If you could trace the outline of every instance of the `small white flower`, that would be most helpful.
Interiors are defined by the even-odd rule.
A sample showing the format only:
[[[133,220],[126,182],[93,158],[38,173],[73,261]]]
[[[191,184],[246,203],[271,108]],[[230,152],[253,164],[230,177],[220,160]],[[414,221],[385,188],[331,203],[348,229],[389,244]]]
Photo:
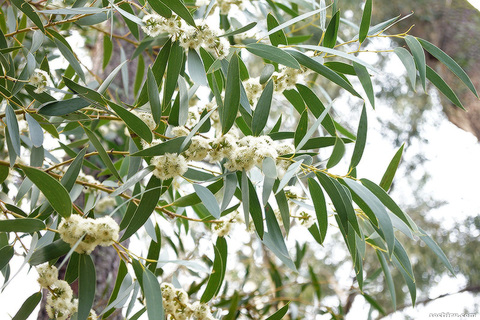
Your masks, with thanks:
[[[210,147],[209,140],[199,136],[195,136],[191,138],[191,143],[189,147],[183,154],[186,160],[189,161],[201,161],[205,159],[208,155],[210,150]]]
[[[299,220],[300,225],[304,226],[306,228],[310,228],[315,222],[315,218],[309,213],[303,211],[299,213],[300,217],[296,218]]]
[[[54,284],[58,279],[58,270],[55,266],[51,266],[47,263],[41,265],[36,268],[39,275],[39,277],[37,280],[41,287],[45,288],[50,286]]]
[[[155,166],[153,173],[157,178],[164,180],[172,178],[183,175],[187,170],[188,168],[186,160],[184,156],[176,154],[166,153],[166,154],[159,156],[152,157],[151,164]]]
[[[30,84],[36,87],[37,88],[33,91],[36,93],[42,93],[45,89],[48,83],[49,77],[48,73],[46,71],[39,69],[35,69],[34,72],[30,78]]]

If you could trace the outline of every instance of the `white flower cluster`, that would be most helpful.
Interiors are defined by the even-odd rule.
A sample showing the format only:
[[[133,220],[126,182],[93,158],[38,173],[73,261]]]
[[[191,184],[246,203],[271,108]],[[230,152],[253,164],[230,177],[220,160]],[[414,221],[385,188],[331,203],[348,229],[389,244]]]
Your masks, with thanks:
[[[188,169],[187,162],[184,156],[182,155],[170,153],[166,153],[166,154],[158,156],[152,157],[151,164],[155,166],[153,173],[158,179],[164,180],[172,178],[183,175]]]
[[[58,270],[55,266],[51,266],[47,263],[39,266],[36,268],[39,275],[38,282],[42,288],[48,288],[49,292],[47,296],[46,311],[50,319],[64,320],[68,319],[70,316],[78,311],[78,300],[73,298],[73,291],[66,281],[58,279]],[[94,310],[91,310],[88,320],[96,320],[97,316]]]
[[[226,38],[222,37],[218,37],[219,31],[210,27],[204,22],[198,22],[196,28],[191,26],[186,26],[180,38],[180,45],[186,49],[192,48],[193,49],[198,49],[203,46],[207,50],[213,52],[217,54],[218,59],[223,59],[229,54],[230,44]]]
[[[304,81],[304,78],[308,75],[309,71],[306,69],[297,69],[286,67],[279,72],[275,72],[272,76],[273,81],[274,79],[275,89],[276,92],[281,93],[286,90],[294,89],[296,84]]]
[[[225,164],[226,168],[232,171],[250,170],[255,166],[261,164],[264,158],[269,157],[276,159],[278,154],[272,139],[268,136],[261,136],[257,137],[251,136],[246,136],[237,141],[237,145],[229,159]]]
[[[162,283],[161,285],[163,306],[168,319],[183,320],[193,319],[202,320],[214,320],[208,305],[197,301],[192,304],[189,303],[189,296],[184,290],[175,288],[171,283]]]
[[[232,225],[238,221],[238,211],[234,211],[224,216],[220,219],[223,222],[213,224],[213,230],[215,234],[220,237],[225,237],[230,231],[232,227]]]
[[[251,106],[255,106],[256,103],[261,95],[261,94],[263,90],[263,86],[259,81],[259,77],[255,77],[257,78],[250,78],[242,82],[245,89],[249,102]]]
[[[105,197],[101,199],[100,199],[96,205],[95,208],[98,212],[105,212],[112,209],[116,204],[115,199],[111,197]]]
[[[38,94],[44,92],[45,89],[48,83],[49,76],[47,72],[43,70],[39,69],[35,69],[34,72],[30,78],[30,84],[36,87],[37,88],[33,91]]]
[[[134,110],[133,113],[145,123],[150,129],[151,130],[155,130],[155,129],[157,126],[155,122],[151,113],[150,113],[139,111]]]
[[[217,0],[217,4],[219,8],[221,14],[228,14],[231,9],[232,5],[236,5],[240,10],[243,10],[244,8],[244,0]]]
[[[119,239],[119,226],[111,217],[105,216],[97,219],[83,218],[79,215],[74,214],[67,218],[63,219],[58,228],[62,240],[73,246],[83,237],[83,238],[75,250],[77,252],[83,254],[89,254],[94,250],[97,245],[104,246],[109,246]]]
[[[150,14],[143,17],[144,26],[142,26],[142,30],[148,35],[152,37],[156,37],[163,33],[167,33],[175,39],[181,34],[183,22],[180,18],[174,15],[169,18],[165,18],[157,14]]]
[[[304,226],[305,228],[309,228],[315,223],[315,219],[313,215],[310,213],[303,211],[301,212],[300,212],[298,217],[296,217],[298,220],[301,226]]]

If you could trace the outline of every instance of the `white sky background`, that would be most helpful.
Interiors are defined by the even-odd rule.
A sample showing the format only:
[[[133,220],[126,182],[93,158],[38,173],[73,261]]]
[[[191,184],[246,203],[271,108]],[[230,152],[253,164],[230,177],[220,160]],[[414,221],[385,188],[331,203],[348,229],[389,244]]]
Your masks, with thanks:
[[[447,226],[468,216],[474,216],[479,214],[478,188],[474,183],[480,180],[480,171],[478,165],[480,158],[480,145],[474,136],[458,128],[447,120],[439,106],[432,112],[438,122],[438,126],[431,126],[425,132],[428,143],[415,147],[423,149],[424,153],[428,155],[428,169],[432,177],[426,186],[432,190],[436,199],[445,199],[449,203],[428,213],[432,218],[440,220]],[[388,116],[388,106],[378,106],[376,111],[369,110],[369,142],[366,147],[363,159],[359,167],[359,174],[374,181],[379,181],[385,169],[396,150],[391,145],[388,140],[384,139],[379,131],[380,126],[376,118]],[[27,272],[30,266],[26,265],[22,271],[0,295],[0,319],[9,319],[13,317],[27,297],[38,291],[35,271]],[[463,312],[464,308],[469,308],[473,312],[474,305],[480,301],[471,294],[465,293],[438,300],[423,307],[405,309],[406,313],[416,319],[427,319],[430,312]],[[463,279],[444,277],[441,282],[430,294],[430,299],[446,293],[458,291],[463,285]],[[350,320],[359,319],[358,315],[366,315],[366,304],[360,296],[354,304],[354,308],[346,319]],[[11,265],[13,274],[20,266],[23,259],[18,257],[13,259]],[[404,315],[400,313],[387,318],[393,320],[404,319]],[[480,10],[480,0],[469,0],[471,4]],[[29,319],[36,319],[38,308]]]

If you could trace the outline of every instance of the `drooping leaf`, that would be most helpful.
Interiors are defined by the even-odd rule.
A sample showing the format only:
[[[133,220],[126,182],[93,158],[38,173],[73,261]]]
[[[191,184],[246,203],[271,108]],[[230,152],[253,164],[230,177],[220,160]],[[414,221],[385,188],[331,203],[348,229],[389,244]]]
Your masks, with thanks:
[[[420,233],[419,237],[437,256],[452,274],[454,275],[456,274],[452,266],[447,257],[440,247],[438,245],[423,229],[419,228]]]
[[[393,308],[395,311],[396,307],[396,299],[395,286],[391,273],[384,255],[377,251],[377,256],[381,264],[382,269],[385,277],[385,281],[389,290],[392,300]]]
[[[426,77],[436,86],[438,90],[442,93],[456,106],[464,110],[466,110],[465,109],[455,93],[446,82],[442,79],[440,75],[434,71],[431,67],[427,66],[426,67]]]
[[[61,53],[69,63],[72,68],[74,69],[77,74],[82,80],[85,84],[85,75],[81,66],[79,62],[73,53],[70,48],[61,41],[56,38],[52,39],[54,40],[55,44]]]
[[[301,116],[296,129],[294,139],[294,144],[297,150],[298,149],[299,149],[300,142],[303,141],[308,129],[308,112],[306,109],[301,115]]]
[[[407,74],[413,90],[415,91],[416,85],[416,78],[417,74],[416,73],[415,62],[413,56],[406,49],[401,47],[398,47],[394,49],[395,54],[397,55],[405,67],[407,72]]]
[[[184,63],[184,50],[177,41],[170,47],[172,48],[164,53],[166,54],[161,56],[164,58],[160,61],[168,60],[168,65],[165,82],[163,102],[163,105],[166,106],[170,105],[172,97],[178,82],[178,78],[181,72],[182,67]],[[160,81],[157,78],[157,85]],[[157,73],[152,70],[153,74]]]
[[[267,84],[261,95],[259,99],[253,115],[252,122],[252,131],[255,136],[260,135],[265,127],[267,121],[270,114],[270,110],[273,96],[274,87],[273,80],[270,80]]]
[[[456,62],[444,52],[440,49],[431,43],[423,39],[417,38],[417,39],[423,47],[427,51],[441,62],[455,74],[469,89],[473,93],[474,93],[477,98],[478,94],[472,82],[464,70],[459,66],[457,62]]]
[[[12,0],[12,3],[19,9],[28,17],[29,17],[36,26],[45,34],[45,30],[42,22],[40,18],[31,5],[24,0]]]
[[[238,56],[236,53],[232,57],[228,66],[227,78],[225,94],[225,101],[223,107],[221,107],[219,111],[220,115],[220,119],[222,124],[222,134],[226,134],[230,129],[233,125],[237,116],[238,109],[240,104],[240,86],[241,86],[239,65]]]
[[[265,319],[268,320],[279,320],[283,319],[286,314],[287,314],[289,306],[289,304],[287,304],[284,306],[272,315]]]
[[[60,257],[68,253],[71,249],[70,245],[63,241],[64,240],[59,239],[45,246],[35,249],[29,261],[29,265],[35,266]]]
[[[288,45],[287,39],[283,30],[278,30],[278,31],[269,35],[270,41],[273,46],[277,46],[280,44]],[[279,26],[279,24],[276,18],[270,13],[267,16],[267,26],[268,30],[270,30]]]
[[[224,34],[219,36],[220,37],[227,37],[243,33],[253,28],[257,25],[257,22],[252,22],[240,28]]]
[[[333,150],[331,155],[326,165],[327,169],[329,169],[333,167],[339,163],[343,157],[345,153],[345,144],[344,144],[342,139],[337,136],[335,142]]]
[[[247,44],[246,49],[253,54],[263,58],[269,60],[273,61],[291,68],[298,69],[300,68],[299,62],[295,59],[287,52],[279,48],[272,46],[264,44],[258,43]]]
[[[373,90],[373,86],[370,75],[365,67],[355,62],[353,62],[353,64],[354,68],[359,80],[367,95],[369,101],[373,109],[375,109],[375,94]]]
[[[204,65],[202,60],[196,50],[192,49],[189,49],[188,54],[188,68],[189,74],[194,83],[204,86],[208,86],[208,83]]]
[[[164,311],[162,299],[162,294],[158,280],[156,276],[149,270],[146,267],[143,272],[143,290],[145,295],[147,311],[148,318],[149,320],[164,319]]]
[[[32,313],[40,302],[42,298],[42,293],[40,292],[36,292],[29,297],[27,298],[18,311],[12,319],[13,320],[27,320],[27,319]]]
[[[340,22],[340,11],[337,11],[333,16],[329,23],[325,32],[323,43],[324,46],[328,48],[333,48],[335,45],[337,41],[338,30]]]
[[[21,168],[24,172],[27,177],[37,186],[47,199],[51,205],[60,215],[64,217],[68,217],[71,215],[72,207],[72,203],[69,194],[63,185],[57,180],[48,174],[38,169],[30,167],[25,166],[21,166]]]
[[[264,219],[261,205],[256,191],[253,185],[249,179],[248,182],[248,199],[249,204],[248,208],[254,224],[257,233],[261,240],[264,238],[264,224],[263,219]],[[242,185],[243,188],[243,182]],[[245,199],[242,200],[245,201]]]
[[[146,141],[146,142],[151,143],[153,138],[152,133],[150,129],[146,123],[145,123],[139,118],[134,114],[126,109],[108,100],[109,105],[113,110],[125,123],[130,130],[134,132],[140,137]]]
[[[421,82],[424,89],[425,91],[426,89],[426,60],[424,51],[419,41],[415,37],[408,35],[405,38],[405,40],[412,53],[417,69],[419,72]]]
[[[372,0],[366,0],[360,26],[359,35],[359,43],[363,43],[367,36],[370,26],[371,17],[372,13]]]
[[[21,150],[20,152],[21,144],[20,137],[19,128],[16,116],[14,111],[12,107],[8,104],[6,107],[5,112],[5,117],[7,128],[8,126],[9,139],[17,155],[21,155]]]
[[[147,167],[136,173],[131,177],[122,185],[115,190],[110,196],[113,197],[117,196],[126,191],[144,178],[154,170],[154,167],[155,166],[151,165]]]
[[[0,270],[1,270],[9,263],[12,258],[14,254],[14,250],[12,246],[6,245],[0,249]]]
[[[189,24],[195,27],[195,22],[192,16],[189,11],[181,0],[159,0],[162,2],[175,13]]]
[[[201,303],[205,303],[209,301],[217,295],[223,283],[227,262],[227,253],[228,255],[227,243],[224,237],[218,237],[218,238],[214,247],[215,252],[215,256],[213,264],[213,269],[208,281],[206,288],[200,299]]]
[[[90,105],[91,103],[81,98],[74,98],[70,99],[48,102],[43,104],[38,111],[39,114],[50,116],[62,116],[77,111]]]
[[[208,189],[198,184],[194,184],[193,186],[196,193],[200,199],[211,215],[217,219],[220,218],[220,208],[213,193]]]
[[[160,122],[162,114],[162,107],[161,105],[159,96],[158,85],[156,81],[153,73],[150,67],[147,71],[147,89],[152,115],[155,122],[158,125]]]
[[[78,287],[78,309],[77,320],[86,320],[89,316],[94,301],[96,288],[96,273],[95,266],[90,255],[83,254],[79,256]]]
[[[320,240],[321,238],[320,244],[322,244],[326,236],[328,225],[328,214],[327,210],[325,197],[321,188],[319,184],[314,179],[310,178],[308,180],[308,188],[310,192],[311,198],[314,205],[318,225],[320,233]]]
[[[166,153],[178,153],[181,149],[182,144],[186,137],[178,137],[159,144],[153,146],[143,150],[131,154],[131,156],[137,157],[153,156],[162,155]]]
[[[357,131],[357,137],[349,168],[351,170],[357,166],[362,158],[366,143],[368,126],[367,120],[368,122],[367,116],[365,104],[364,103]]]

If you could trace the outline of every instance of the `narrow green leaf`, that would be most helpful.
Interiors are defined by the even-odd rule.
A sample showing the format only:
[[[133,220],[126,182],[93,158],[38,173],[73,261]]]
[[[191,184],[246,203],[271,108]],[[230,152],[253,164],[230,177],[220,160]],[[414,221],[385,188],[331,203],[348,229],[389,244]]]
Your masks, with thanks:
[[[258,101],[253,115],[252,122],[252,131],[255,137],[261,134],[265,127],[270,114],[270,110],[273,96],[274,87],[273,80],[270,80],[267,84],[260,97]]]
[[[28,17],[29,17],[36,26],[44,33],[45,33],[45,29],[44,28],[41,20],[37,13],[35,11],[30,4],[29,4],[24,0],[12,0],[12,3],[19,9]]]
[[[395,286],[391,273],[384,255],[377,251],[376,251],[378,259],[379,259],[385,278],[386,283],[390,293],[392,299],[393,309],[396,310],[396,299]]]
[[[94,301],[96,288],[96,275],[95,266],[90,255],[80,255],[79,258],[78,297],[78,309],[77,320],[86,320],[89,316]]]
[[[103,57],[102,68],[105,69],[108,64],[109,63],[112,56],[113,50],[113,43],[110,37],[106,36],[104,36],[103,39]]]
[[[302,159],[294,163],[289,166],[280,183],[277,189],[277,193],[285,187],[288,183],[292,177],[293,177],[304,161],[304,159]]]
[[[63,240],[59,239],[47,245],[42,247],[35,250],[29,260],[29,265],[35,266],[58,258],[68,253],[71,249],[70,245],[64,242]]]
[[[455,93],[446,82],[442,79],[440,75],[435,72],[431,67],[427,66],[426,67],[426,77],[436,86],[438,90],[444,94],[453,104],[462,109],[465,110],[465,109]]]
[[[283,223],[286,232],[288,236],[288,234],[290,230],[290,214],[288,202],[284,191],[283,190],[279,190],[275,195],[275,199],[277,203],[278,208],[279,208]]]
[[[364,103],[357,131],[357,138],[351,160],[349,168],[351,170],[357,166],[362,158],[366,143],[368,127],[368,122],[365,104]]]
[[[339,24],[340,24],[340,11],[337,11],[332,18],[329,23],[325,32],[323,43],[324,46],[328,48],[334,48],[336,44],[337,40]]]
[[[404,143],[395,154],[388,166],[383,176],[379,185],[381,187],[387,192],[390,188],[392,183],[403,153],[404,147]]]
[[[283,319],[283,317],[287,314],[289,306],[289,304],[287,304],[284,306],[276,312],[267,318],[265,319],[268,320],[279,320]]]
[[[205,290],[201,297],[200,302],[205,303],[209,301],[217,295],[222,285],[224,279],[227,262],[227,253],[228,255],[227,243],[224,237],[218,237],[215,246],[214,244],[215,255],[212,272],[210,276]]]
[[[46,229],[44,222],[40,220],[36,219],[28,218],[17,218],[19,219],[0,220],[0,232],[18,232],[31,233],[42,230]]]
[[[310,69],[314,71],[340,86],[355,96],[362,99],[359,93],[355,91],[351,84],[342,78],[342,77],[332,70],[311,58],[300,52],[295,50],[285,50],[289,53],[301,64]]]
[[[137,97],[143,82],[145,70],[145,62],[142,54],[138,58],[136,75],[135,76],[133,89],[135,97]]]
[[[288,44],[286,36],[283,30],[278,30],[278,31],[269,35],[269,38],[272,45],[277,47],[280,44],[286,45]],[[276,18],[270,13],[267,16],[267,27],[269,31],[279,26],[279,24]]]
[[[127,227],[123,235],[120,240],[120,242],[126,240],[135,233],[139,229],[143,226],[150,216],[155,209],[160,196],[161,192],[162,181],[152,175],[145,189],[146,191],[143,195],[141,199],[140,203],[134,213],[133,217]]]
[[[360,26],[359,35],[359,43],[363,43],[367,36],[370,26],[372,11],[372,0],[366,0]]]
[[[299,62],[295,59],[287,52],[279,48],[272,46],[264,44],[258,43],[247,44],[246,49],[253,54],[263,58],[286,66],[291,68],[298,69],[300,68]]]
[[[153,10],[162,16],[166,18],[170,18],[172,16],[172,12],[166,5],[161,2],[161,0],[148,0],[147,2],[149,3]]]
[[[127,67],[126,65],[129,61],[125,59],[121,58],[122,62],[108,75],[97,90],[99,94],[103,95],[106,91],[110,85],[115,79],[117,75],[120,71],[124,72],[125,68]]]
[[[407,72],[407,74],[413,90],[415,91],[416,87],[416,77],[417,75],[415,66],[415,62],[413,57],[409,52],[409,51],[404,48],[400,47],[394,48],[394,52],[399,58],[405,67]]]
[[[41,105],[38,111],[39,114],[50,116],[61,116],[69,114],[86,107],[90,105],[91,103],[81,98],[73,98],[71,99],[48,102]]]
[[[237,54],[234,54],[231,59],[228,66],[227,79],[225,93],[225,102],[223,106],[219,109],[220,114],[220,118],[222,125],[222,134],[226,134],[228,132],[235,122],[235,121],[240,103],[240,85],[241,87],[239,64],[239,58]]]
[[[124,21],[133,36],[138,40],[139,38],[139,30],[138,26],[140,25],[144,25],[143,21],[140,18],[136,17],[135,13],[131,5],[127,3],[120,3],[117,8],[120,9],[117,11],[121,14]]]
[[[71,215],[72,207],[72,203],[68,192],[62,184],[57,180],[48,174],[41,170],[30,167],[22,166],[20,168],[24,171],[25,175],[35,184],[44,195],[47,199],[51,205],[60,215],[64,217],[68,217]]]
[[[192,16],[181,0],[159,0],[162,2],[169,8],[189,24],[195,27],[195,22]]]
[[[200,199],[211,215],[217,219],[220,218],[220,214],[221,214],[219,206],[215,197],[213,193],[205,187],[202,186],[198,184],[194,184],[193,186],[196,193]]]
[[[329,6],[326,7],[315,10],[314,10],[298,16],[283,23],[277,27],[274,28],[268,31],[268,33],[264,36],[267,36],[285,28],[298,22],[314,15],[326,10]],[[277,7],[281,3],[276,3]]]
[[[367,215],[369,217],[373,224],[377,225],[377,221],[378,219],[378,224],[383,233],[385,241],[386,241],[389,254],[391,256],[394,250],[395,240],[393,225],[391,220],[383,205],[372,192],[361,184],[350,179],[345,179],[343,180],[353,193],[354,200]]]
[[[310,192],[311,198],[314,205],[318,225],[320,232],[320,240],[321,238],[320,244],[322,244],[326,236],[328,225],[328,214],[327,210],[325,197],[323,192],[319,184],[312,178],[308,178],[308,188]]]
[[[162,299],[162,294],[158,280],[156,276],[148,269],[144,269],[143,274],[143,290],[145,295],[147,311],[148,319],[151,320],[164,319],[165,316]]]
[[[176,41],[172,46],[170,50],[165,52],[165,56],[162,57],[168,60],[168,65],[166,77],[164,90],[163,105],[166,106],[170,105],[172,97],[178,82],[178,78],[181,72],[184,61],[184,50]],[[154,75],[157,73],[152,71]],[[157,78],[157,80],[157,85],[159,82]]]
[[[373,86],[370,75],[365,67],[353,61],[353,65],[358,78],[362,86],[373,109],[375,109],[375,94],[373,90]]]
[[[139,182],[154,170],[155,166],[151,165],[136,173],[131,177],[122,185],[115,190],[110,196],[113,197],[117,196],[124,192],[134,185]]]
[[[75,93],[79,95],[83,98],[88,101],[100,103],[98,104],[103,105],[105,104],[102,95],[97,92],[89,88],[83,86],[77,83],[66,77],[62,77],[62,80],[69,89],[70,89]]]
[[[27,319],[32,313],[40,302],[42,298],[42,294],[41,292],[37,292],[27,298],[18,311],[12,319],[13,320],[27,320]]]
[[[9,103],[6,107],[5,112],[6,116],[5,118],[8,129],[10,141],[17,155],[21,155],[21,150],[20,152],[21,144],[20,137],[19,128],[16,116],[14,111],[12,107],[11,107]]]
[[[1,184],[5,181],[9,174],[9,167],[5,166],[0,166],[0,184]]]
[[[345,153],[346,149],[342,139],[337,136],[335,142],[333,150],[331,155],[326,165],[327,169],[329,169],[333,167],[339,163],[342,159]]]
[[[70,48],[61,41],[56,38],[52,39],[54,40],[55,44],[61,53],[69,63],[72,68],[74,69],[77,74],[82,80],[85,84],[85,75],[79,62],[73,53]]]
[[[0,249],[0,270],[4,270],[3,269],[10,261],[14,254],[14,250],[12,246],[8,246],[8,245]]]
[[[259,82],[260,84],[264,84],[268,81],[275,71],[275,67],[271,64],[266,64],[262,70],[261,74],[260,75]]]
[[[447,268],[454,276],[456,274],[453,268],[445,254],[438,245],[423,229],[419,228],[420,233],[419,236],[422,241],[432,250]]]
[[[99,155],[103,162],[114,176],[121,182],[122,182],[122,180],[119,174],[112,161],[95,134],[87,128],[83,126],[83,129],[87,135],[90,141],[98,152]]]
[[[227,37],[243,33],[253,28],[257,25],[257,22],[252,22],[247,25],[240,28],[224,34],[219,36],[220,37]]]
[[[153,138],[152,133],[150,129],[147,124],[146,124],[139,118],[134,114],[126,109],[110,101],[107,101],[109,105],[113,110],[125,123],[129,129],[137,134],[141,138],[147,142],[151,143]]]
[[[138,152],[131,154],[131,156],[139,156],[143,157],[148,156],[153,156],[162,155],[166,153],[178,153],[181,149],[182,144],[185,139],[185,137],[178,137],[159,144],[158,144],[146,149],[138,151]]]
[[[420,75],[420,80],[425,91],[426,89],[426,60],[424,51],[419,41],[415,37],[408,35],[404,38],[411,51],[413,55],[415,63]]]
[[[301,115],[301,116],[296,129],[294,139],[294,144],[296,148],[297,149],[300,143],[306,135],[308,127],[308,112],[306,109]]]
[[[423,39],[417,38],[420,43],[427,51],[441,62],[455,74],[470,90],[478,98],[478,94],[472,82],[464,70],[449,56],[443,51],[431,43]]]
[[[297,152],[303,148],[305,144],[309,141],[310,137],[315,133],[320,125],[328,115],[328,113],[332,105],[333,104],[329,104],[323,111],[312,126],[306,133],[300,141],[296,147],[296,152]]]
[[[264,229],[263,214],[259,199],[256,191],[253,185],[249,179],[248,182],[248,193],[249,211],[253,221],[258,236],[262,239],[264,238]],[[245,199],[242,200],[245,201]]]
[[[162,109],[159,96],[158,85],[153,74],[152,70],[149,68],[147,72],[147,89],[152,115],[157,126],[160,122],[162,114]]]

